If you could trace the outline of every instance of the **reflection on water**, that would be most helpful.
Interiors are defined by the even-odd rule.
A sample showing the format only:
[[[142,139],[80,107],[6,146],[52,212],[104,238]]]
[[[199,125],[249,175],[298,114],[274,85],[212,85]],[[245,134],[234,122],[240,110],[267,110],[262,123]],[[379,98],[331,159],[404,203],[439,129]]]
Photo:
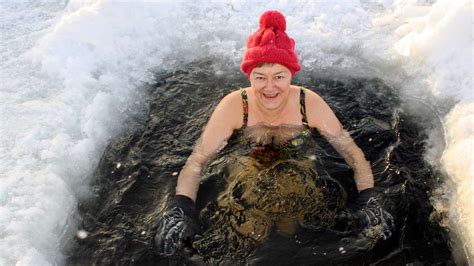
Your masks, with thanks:
[[[240,259],[249,264],[313,264],[329,262],[339,264],[404,264],[414,262],[432,264],[452,261],[445,230],[441,228],[429,200],[430,192],[437,184],[437,175],[423,159],[425,131],[400,109],[399,100],[393,90],[376,80],[325,81],[313,79],[311,73],[303,73],[295,82],[317,91],[331,106],[371,163],[377,188],[380,193],[379,202],[394,216],[397,228],[391,238],[385,241],[374,242],[334,220],[334,215],[349,200],[354,199],[357,193],[351,170],[325,139],[313,132],[309,140],[311,149],[266,161],[250,154],[251,150],[243,149],[238,138],[232,138],[227,145],[210,164],[202,178],[197,204],[201,210],[202,238],[189,246],[183,256],[162,258],[154,254],[152,241],[157,220],[171,199],[176,183],[176,173],[180,170],[214,107],[225,94],[248,83],[236,69],[221,69],[224,74],[214,75],[212,62],[200,62],[189,66],[184,70],[158,75],[158,85],[150,92],[150,106],[148,120],[133,126],[130,131],[113,141],[105,152],[96,173],[96,197],[81,203],[82,229],[89,233],[86,238],[77,240],[70,254],[69,262],[79,264],[140,264],[181,263],[196,264],[226,254],[228,263]],[[277,139],[274,134],[273,144],[282,144]]]

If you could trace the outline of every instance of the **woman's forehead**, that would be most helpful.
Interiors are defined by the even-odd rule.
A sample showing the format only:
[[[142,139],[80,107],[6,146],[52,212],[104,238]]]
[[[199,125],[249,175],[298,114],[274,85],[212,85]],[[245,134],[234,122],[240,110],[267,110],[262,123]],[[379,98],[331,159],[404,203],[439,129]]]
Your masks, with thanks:
[[[276,74],[290,72],[289,69],[284,66],[280,64],[274,63],[265,63],[263,64],[258,66],[253,69],[252,72],[256,74],[261,74],[265,75],[270,74]]]

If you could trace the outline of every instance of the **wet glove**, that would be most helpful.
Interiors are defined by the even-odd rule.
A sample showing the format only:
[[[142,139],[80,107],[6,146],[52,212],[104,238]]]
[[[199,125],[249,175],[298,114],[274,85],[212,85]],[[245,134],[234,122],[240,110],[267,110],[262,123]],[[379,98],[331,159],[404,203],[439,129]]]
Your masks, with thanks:
[[[363,233],[368,236],[386,239],[390,237],[394,228],[394,221],[392,215],[383,209],[375,198],[375,191],[373,187],[360,191],[360,192],[358,197],[354,203],[349,204],[348,208],[350,211],[352,217],[358,228],[364,228]]]
[[[182,195],[176,195],[170,209],[166,211],[159,221],[157,231],[155,237],[155,242],[158,255],[170,256],[175,254],[183,249],[185,242],[190,241],[198,230],[197,215],[196,208],[193,200],[186,196]]]

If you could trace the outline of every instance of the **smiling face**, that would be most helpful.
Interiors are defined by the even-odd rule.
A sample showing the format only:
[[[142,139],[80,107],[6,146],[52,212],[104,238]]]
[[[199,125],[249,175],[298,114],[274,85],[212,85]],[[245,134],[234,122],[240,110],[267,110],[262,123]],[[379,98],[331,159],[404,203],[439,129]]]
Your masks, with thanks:
[[[250,75],[250,82],[255,94],[258,104],[269,111],[274,111],[283,107],[287,100],[289,95],[292,75],[289,69],[282,65],[267,63],[253,69]]]

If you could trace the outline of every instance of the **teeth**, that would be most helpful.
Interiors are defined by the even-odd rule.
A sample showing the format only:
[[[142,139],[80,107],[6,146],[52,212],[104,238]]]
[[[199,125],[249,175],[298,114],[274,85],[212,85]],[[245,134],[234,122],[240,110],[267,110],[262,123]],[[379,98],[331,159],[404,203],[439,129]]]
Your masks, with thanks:
[[[267,97],[273,97],[277,95],[277,93],[272,93],[274,94],[263,94]]]

